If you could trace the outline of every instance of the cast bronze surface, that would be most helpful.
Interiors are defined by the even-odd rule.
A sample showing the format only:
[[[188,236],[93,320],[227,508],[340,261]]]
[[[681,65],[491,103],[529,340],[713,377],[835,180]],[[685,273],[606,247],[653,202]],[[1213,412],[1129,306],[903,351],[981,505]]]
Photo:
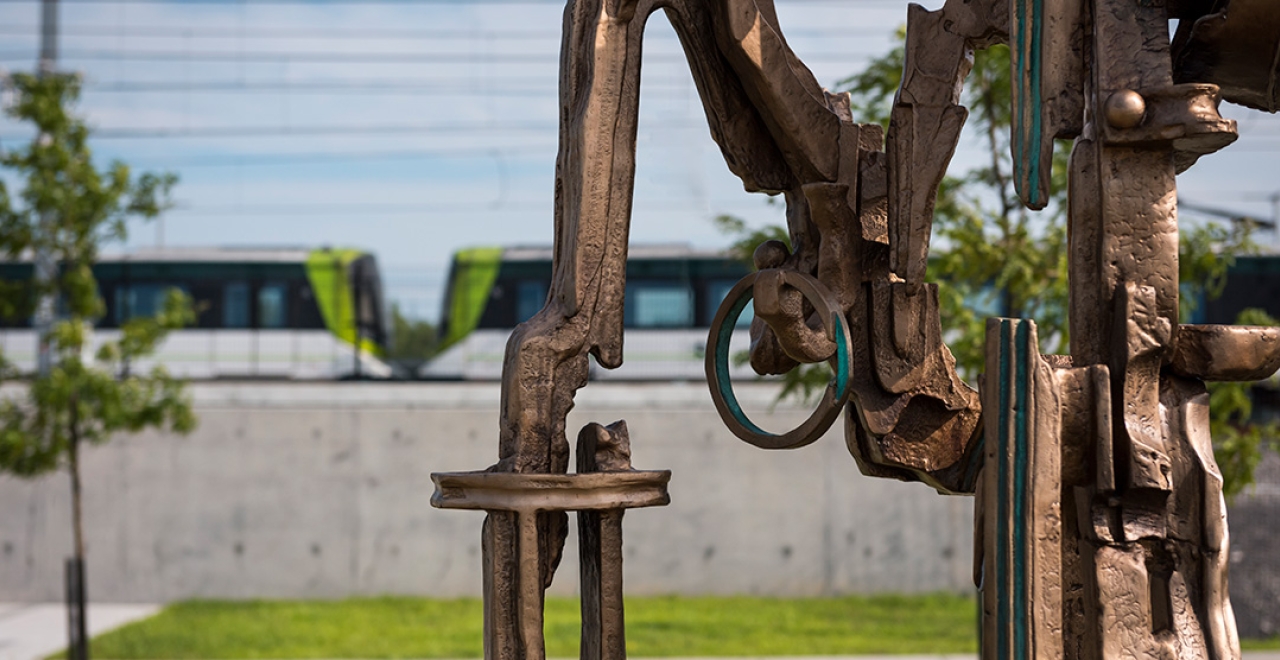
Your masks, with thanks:
[[[1140,124],[1146,111],[1146,104],[1141,94],[1132,90],[1120,90],[1113,93],[1107,98],[1104,109],[1108,123],[1114,127],[1123,129],[1136,127]]]
[[[1192,3],[1201,7],[1181,18],[1174,43],[1175,77],[1178,82],[1198,82],[1211,83],[1221,87],[1225,100],[1274,113],[1280,108],[1280,22],[1274,0],[1217,0],[1213,2]]]
[[[621,610],[621,515],[626,506],[665,504],[665,473],[632,472],[626,425],[589,425],[578,435],[578,475],[571,475],[565,418],[587,379],[590,355],[605,369],[622,363],[625,273],[634,176],[642,40],[647,16],[662,8],[681,41],[715,142],[746,190],[783,196],[791,247],[769,242],[755,254],[760,273],[738,284],[716,318],[707,357],[713,399],[734,434],[762,448],[797,447],[814,441],[847,403],[845,442],[863,474],[925,483],[946,494],[975,493],[975,572],[984,588],[982,656],[987,660],[1237,659],[1240,652],[1225,581],[1229,548],[1221,480],[1209,437],[1206,380],[1262,378],[1280,365],[1280,330],[1179,325],[1177,173],[1236,140],[1236,124],[1218,114],[1220,99],[1273,110],[1279,105],[1280,5],[1270,0],[948,0],[936,11],[909,4],[902,81],[893,99],[888,130],[853,118],[848,95],[824,90],[786,43],[772,0],[569,0],[565,9],[560,76],[560,144],[556,170],[554,273],[546,306],[512,333],[504,360],[498,462],[486,472],[439,475],[438,505],[489,510],[484,535],[486,659],[542,660],[541,601],[560,558],[567,529],[566,509],[580,509],[584,607],[582,658],[620,660],[625,654]],[[967,116],[959,96],[975,50],[1002,43],[1010,46],[1013,183],[1024,206],[1049,205],[1053,141],[1073,139],[1067,195],[1070,356],[1041,355],[1029,320],[991,320],[982,395],[961,379],[944,340],[936,285],[925,280],[936,196]],[[757,300],[749,362],[762,375],[834,359],[838,374],[813,417],[799,429],[776,437],[758,430],[734,407],[727,371],[727,338],[747,296]],[[1181,20],[1171,44],[1169,20]]]
[[[1180,325],[1178,331],[1177,340],[1170,366],[1179,375],[1210,381],[1256,381],[1266,379],[1280,369],[1280,328],[1272,327],[1215,325]]]
[[[430,477],[438,489],[431,499],[431,505],[436,508],[518,512],[607,510],[661,506],[670,503],[666,488],[670,478],[670,470],[654,471],[601,472],[586,474],[525,474],[490,472],[468,472],[434,473]]]
[[[849,397],[852,353],[848,323],[831,293],[817,279],[792,271],[764,270],[744,277],[727,294],[712,323],[706,350],[706,371],[714,403],[722,419],[733,434],[752,445],[766,449],[791,449],[808,445],[820,438],[838,417]],[[729,342],[738,317],[755,290],[757,281],[762,278],[778,280],[762,290],[776,292],[784,287],[795,288],[813,306],[815,318],[824,321],[826,341],[832,345],[826,352],[835,364],[835,372],[815,410],[806,421],[796,428],[781,434],[767,432],[748,419],[732,390],[728,368],[731,360]]]
[[[579,656],[584,660],[619,660],[626,656],[622,592],[622,520],[625,509],[667,505],[670,471],[632,471],[629,432],[623,420],[606,426],[591,422],[580,431],[576,449],[578,474],[526,474],[494,471],[435,473],[430,476],[437,487],[430,503],[437,508],[487,511],[482,541],[484,572],[484,645],[486,658],[546,659],[543,632],[543,595],[558,559],[563,537],[547,537],[547,516],[578,511],[582,635]],[[513,536],[502,533],[514,529]]]

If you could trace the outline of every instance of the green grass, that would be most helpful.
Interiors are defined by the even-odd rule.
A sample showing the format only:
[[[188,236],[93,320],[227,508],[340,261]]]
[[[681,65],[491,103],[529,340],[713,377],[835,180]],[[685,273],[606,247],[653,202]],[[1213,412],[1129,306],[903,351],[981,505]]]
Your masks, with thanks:
[[[482,656],[482,610],[478,599],[442,600],[388,597],[337,601],[189,601],[171,605],[155,616],[97,637],[92,642],[91,656],[101,659],[132,660],[350,658],[466,658]],[[959,653],[976,651],[976,607],[974,599],[948,595],[775,599],[744,597],[678,597],[628,598],[626,608],[628,655],[637,656],[826,655],[868,653]],[[577,657],[578,648],[578,600],[552,597],[546,607],[547,652],[550,657]]]
[[[1265,650],[1280,650],[1280,635],[1267,639],[1241,639],[1241,648],[1246,651]]]

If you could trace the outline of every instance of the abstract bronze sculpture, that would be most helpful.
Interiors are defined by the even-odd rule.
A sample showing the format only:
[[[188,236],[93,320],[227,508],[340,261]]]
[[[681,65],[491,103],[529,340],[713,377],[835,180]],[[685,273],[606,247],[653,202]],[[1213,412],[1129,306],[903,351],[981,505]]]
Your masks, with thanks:
[[[635,158],[641,42],[647,15],[663,8],[685,48],[713,135],[746,190],[784,195],[793,250],[773,241],[756,250],[757,272],[734,288],[717,316],[708,345],[708,376],[718,410],[736,436],[764,449],[794,448],[814,442],[846,410],[846,443],[864,474],[927,483],[941,492],[977,496],[975,577],[983,593],[984,659],[1239,658],[1239,647],[1227,593],[1227,532],[1221,483],[1208,434],[1206,380],[1258,380],[1280,367],[1280,330],[1179,324],[1175,174],[1237,139],[1235,124],[1217,114],[1220,98],[1276,111],[1280,10],[1269,0],[951,0],[936,12],[909,5],[905,67],[887,130],[853,121],[847,96],[826,92],[786,45],[771,0],[570,0],[566,9],[561,67],[561,140],[557,164],[555,279],[545,308],[515,331],[508,345],[502,392],[499,462],[485,473],[437,474],[436,506],[488,509],[485,531],[486,658],[506,660],[542,659],[541,600],[562,551],[568,510],[581,510],[584,593],[583,658],[624,657],[621,602],[621,509],[666,503],[666,472],[631,472],[626,427],[589,425],[578,438],[578,474],[569,475],[565,418],[588,374],[588,354],[608,369],[622,362],[623,291]],[[968,112],[957,101],[975,49],[1009,44],[1013,63],[1013,155],[1018,195],[1032,209],[1047,205],[1053,139],[1073,139],[1069,189],[1071,355],[1040,355],[1033,321],[990,319],[982,394],[961,380],[942,337],[936,285],[924,282],[935,197]],[[728,333],[749,298],[755,298],[751,363],[761,374],[782,373],[802,363],[831,362],[837,374],[814,415],[795,432],[769,435],[744,417],[727,378]],[[1169,20],[1181,21],[1171,40]]]

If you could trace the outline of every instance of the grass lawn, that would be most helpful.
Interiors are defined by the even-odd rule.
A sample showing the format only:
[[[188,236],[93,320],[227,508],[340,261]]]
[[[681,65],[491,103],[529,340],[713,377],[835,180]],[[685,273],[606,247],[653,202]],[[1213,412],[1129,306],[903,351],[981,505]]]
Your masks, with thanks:
[[[92,658],[127,660],[350,658],[465,658],[482,656],[482,614],[480,601],[388,597],[337,601],[189,601],[171,605],[156,616],[97,637],[92,642]],[[970,598],[942,594],[918,596],[888,596],[821,599],[775,599],[744,597],[659,597],[627,599],[627,650],[633,656],[825,655],[867,653],[976,653],[976,602]],[[547,602],[545,630],[549,657],[577,657],[578,648],[578,600],[554,597]]]
[[[1253,650],[1280,650],[1280,636],[1276,636],[1268,639],[1241,639],[1241,644],[1242,650],[1248,651]]]

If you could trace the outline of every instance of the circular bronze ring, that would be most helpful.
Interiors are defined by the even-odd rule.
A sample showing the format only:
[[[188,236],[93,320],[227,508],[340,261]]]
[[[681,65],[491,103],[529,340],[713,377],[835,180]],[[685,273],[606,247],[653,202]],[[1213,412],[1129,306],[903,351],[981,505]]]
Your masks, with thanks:
[[[746,416],[733,391],[729,373],[730,341],[738,319],[746,305],[753,298],[753,287],[761,272],[748,275],[732,288],[719,308],[711,327],[706,350],[706,372],[713,400],[722,419],[733,434],[750,444],[765,449],[788,449],[802,447],[814,442],[826,432],[839,415],[849,397],[852,366],[850,330],[841,310],[828,289],[813,277],[795,271],[781,270],[783,283],[799,290],[814,306],[826,323],[827,337],[836,344],[836,374],[826,389],[819,406],[801,426],[781,435],[763,430]]]

